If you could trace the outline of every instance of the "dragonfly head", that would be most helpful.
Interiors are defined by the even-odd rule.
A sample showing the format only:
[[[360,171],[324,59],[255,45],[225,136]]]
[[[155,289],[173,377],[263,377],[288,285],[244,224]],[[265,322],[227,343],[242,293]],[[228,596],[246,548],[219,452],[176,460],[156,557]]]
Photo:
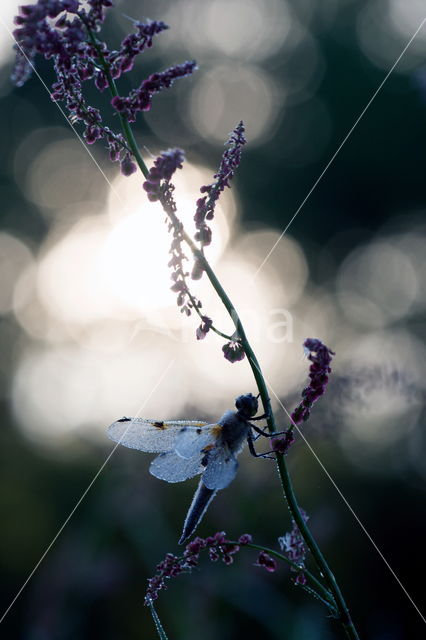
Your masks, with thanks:
[[[258,398],[251,393],[243,395],[236,398],[235,405],[237,409],[237,412],[242,418],[247,419],[252,418],[257,413],[258,409]]]

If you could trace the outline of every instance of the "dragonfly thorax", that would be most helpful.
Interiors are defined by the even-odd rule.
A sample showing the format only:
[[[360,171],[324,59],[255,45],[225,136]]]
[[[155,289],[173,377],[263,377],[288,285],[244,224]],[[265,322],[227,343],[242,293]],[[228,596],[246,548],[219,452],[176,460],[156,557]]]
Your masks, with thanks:
[[[221,437],[222,443],[226,444],[231,453],[235,453],[239,452],[247,437],[250,427],[246,419],[240,416],[239,412],[227,411],[220,419],[218,422],[222,427]]]

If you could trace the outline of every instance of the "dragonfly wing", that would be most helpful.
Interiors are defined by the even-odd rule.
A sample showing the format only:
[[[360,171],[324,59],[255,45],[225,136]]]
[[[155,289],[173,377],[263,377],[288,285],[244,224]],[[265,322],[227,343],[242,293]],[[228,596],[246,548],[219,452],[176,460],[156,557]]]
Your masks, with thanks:
[[[183,428],[178,435],[174,449],[177,454],[183,458],[191,458],[204,450],[209,450],[215,446],[222,431],[222,426],[217,424],[209,424],[202,427],[196,427],[189,425]]]
[[[234,478],[238,468],[238,463],[234,455],[230,453],[227,447],[217,447],[209,452],[207,466],[203,474],[202,479],[205,486],[209,489],[222,489],[229,485]]]
[[[165,452],[173,450],[177,439],[181,431],[187,427],[190,427],[195,429],[204,427],[207,423],[198,421],[158,421],[140,418],[122,418],[109,426],[107,432],[109,437],[114,441],[127,447],[147,452]]]
[[[174,452],[166,452],[156,457],[152,462],[150,466],[150,473],[158,478],[172,483],[184,481],[202,472],[205,468],[201,463],[202,456],[198,455],[191,458],[183,458]]]

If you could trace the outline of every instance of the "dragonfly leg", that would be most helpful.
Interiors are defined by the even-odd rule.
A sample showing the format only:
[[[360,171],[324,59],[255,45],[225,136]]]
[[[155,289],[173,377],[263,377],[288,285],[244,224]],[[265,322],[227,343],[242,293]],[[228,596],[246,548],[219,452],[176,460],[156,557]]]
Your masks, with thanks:
[[[247,439],[249,450],[252,456],[258,458],[265,458],[275,460],[276,458],[268,452],[261,453],[257,453],[254,447],[253,441],[254,441],[252,434],[248,434]]]
[[[267,413],[265,413],[260,416],[254,417],[251,418],[251,420],[257,421],[265,419],[267,419],[271,416]]]
[[[265,437],[274,437],[286,434],[286,431],[279,432],[275,432],[271,433],[254,425],[250,423],[250,425],[254,431],[260,435],[262,435]]]

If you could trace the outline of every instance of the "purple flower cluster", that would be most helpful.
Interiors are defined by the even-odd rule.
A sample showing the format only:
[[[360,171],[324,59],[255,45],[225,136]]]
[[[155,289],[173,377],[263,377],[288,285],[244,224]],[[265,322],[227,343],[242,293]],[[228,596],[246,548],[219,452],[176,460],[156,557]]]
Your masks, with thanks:
[[[306,577],[303,572],[303,570],[305,568],[306,546],[296,523],[293,519],[292,524],[292,530],[281,537],[278,540],[281,550],[285,552],[289,560],[297,564],[300,569],[300,571],[293,567],[290,570],[297,573],[295,580],[296,584],[306,585]],[[309,517],[303,509],[300,509],[301,514],[305,523],[308,521]]]
[[[17,55],[16,64],[12,74],[12,81],[18,86],[22,86],[32,73],[32,64],[37,53],[48,59],[58,55],[64,55],[71,44],[78,45],[74,39],[67,38],[68,33],[62,33],[49,23],[60,14],[65,11],[76,14],[79,7],[79,0],[39,0],[37,4],[20,6],[20,15],[15,17],[14,21],[17,26],[13,34],[16,41],[15,48]],[[62,36],[67,40],[63,41]]]
[[[147,111],[151,109],[153,95],[172,85],[175,79],[187,76],[192,74],[196,68],[196,61],[187,61],[187,62],[173,66],[162,72],[152,74],[145,80],[141,84],[138,88],[130,92],[127,97],[115,96],[111,101],[112,106],[124,117],[130,122],[134,122],[138,112]]]
[[[286,455],[289,449],[295,440],[293,425],[291,425],[284,434],[278,437],[271,438],[271,447],[272,451]]]
[[[16,40],[17,60],[11,79],[20,87],[30,76],[36,54],[40,54],[46,59],[53,59],[57,80],[53,85],[51,97],[55,101],[64,101],[69,112],[70,118],[73,123],[81,121],[86,125],[84,136],[88,144],[92,144],[100,138],[105,137],[111,153],[115,160],[123,162],[122,171],[128,175],[133,171],[128,152],[123,151],[124,140],[121,135],[116,135],[108,128],[103,126],[99,110],[87,105],[82,92],[82,83],[91,79],[97,74],[96,50],[88,38],[86,23],[94,31],[98,31],[104,19],[104,9],[112,5],[111,0],[89,0],[89,10],[81,9],[79,0],[39,0],[37,4],[20,7],[20,15],[14,19],[18,27],[13,33]],[[51,22],[57,17],[56,24]]]
[[[131,175],[137,171],[137,167],[135,163],[132,159],[130,153],[125,153],[123,157],[121,159],[120,166],[122,175],[126,176],[127,177]]]
[[[173,238],[170,249],[171,258],[168,265],[172,270],[171,278],[174,284],[171,286],[171,290],[177,293],[177,304],[181,312],[189,316],[193,307],[201,308],[201,302],[191,295],[187,286],[186,279],[189,273],[184,270],[184,262],[187,258],[182,249],[182,237],[180,232],[181,222],[178,226],[170,225],[168,230],[173,232]]]
[[[109,8],[114,6],[113,0],[86,0],[91,10],[87,11],[83,8],[80,8],[80,13],[85,19],[86,23],[92,31],[99,31],[104,21],[105,17],[105,13],[104,9]]]
[[[103,126],[100,111],[87,103],[83,93],[83,84],[92,79],[98,90],[103,91],[108,85],[107,71],[114,80],[133,67],[136,56],[151,46],[155,35],[168,28],[164,22],[148,20],[143,23],[134,20],[136,32],[125,37],[118,51],[110,51],[105,43],[95,38],[94,34],[99,32],[105,17],[105,9],[114,5],[111,0],[88,0],[85,4],[79,0],[40,0],[35,4],[20,7],[20,14],[15,19],[16,29],[14,33],[17,56],[11,80],[19,87],[30,77],[36,54],[53,61],[56,79],[52,87],[52,100],[65,102],[71,123],[81,122],[86,126],[83,135],[88,145],[104,138],[112,162],[120,162],[122,175],[128,176],[136,171],[136,165],[121,133],[114,133],[110,128]],[[129,113],[116,105],[129,104],[130,113],[137,110],[143,100],[146,109],[150,107],[152,95],[164,88],[170,87],[174,79],[192,73],[195,67],[195,62],[188,62],[157,74],[152,74],[141,86],[127,98],[116,98],[114,106],[125,116]]]
[[[154,165],[150,170],[143,186],[147,193],[150,201],[160,201],[162,206],[168,217],[168,230],[173,235],[170,251],[171,257],[168,265],[172,270],[172,276],[173,284],[171,288],[177,294],[177,303],[180,308],[181,312],[189,316],[193,307],[201,308],[201,303],[190,292],[187,286],[186,279],[190,274],[184,270],[184,262],[187,258],[182,249],[183,233],[183,226],[176,214],[176,204],[173,197],[174,186],[170,181],[175,171],[183,166],[184,154],[182,150],[176,148],[165,151],[155,160]]]
[[[206,538],[196,537],[193,541],[187,544],[183,556],[179,557],[169,553],[166,556],[164,560],[157,565],[157,574],[152,578],[148,580],[148,586],[145,597],[145,604],[150,605],[158,596],[160,591],[166,588],[166,580],[184,573],[191,572],[193,568],[198,565],[201,551],[208,549],[209,559],[214,562],[220,559],[227,565],[233,564],[233,557],[240,549],[240,547],[250,543],[252,539],[249,534],[243,534],[239,539],[237,545],[227,540],[225,532],[219,532]]]
[[[184,153],[181,149],[175,148],[162,152],[161,155],[154,161],[154,165],[150,170],[146,180],[143,185],[144,189],[147,191],[149,200],[156,201],[160,199],[162,192],[162,188],[161,184],[163,181],[168,183],[176,170],[182,168],[184,159]]]
[[[48,59],[53,57],[60,58],[61,66],[71,63],[71,57],[75,55],[82,61],[89,62],[94,71],[91,53],[92,49],[87,41],[87,33],[85,25],[89,26],[93,32],[99,31],[105,17],[105,9],[114,5],[111,0],[88,0],[89,10],[82,8],[79,0],[39,0],[36,4],[20,6],[20,15],[16,16],[14,21],[18,28],[13,33],[16,43],[14,47],[17,52],[17,62],[11,78],[17,86],[22,86],[31,74],[31,65],[37,53]],[[55,18],[59,18],[54,25],[52,22]]]
[[[19,27],[13,32],[16,40],[17,60],[11,80],[21,87],[31,74],[33,64],[36,54],[40,54],[46,59],[53,59],[57,79],[53,85],[51,97],[55,101],[64,101],[68,110],[71,122],[75,123],[80,121],[85,124],[84,138],[89,145],[104,137],[109,149],[111,160],[120,162],[122,173],[128,176],[136,170],[121,134],[116,134],[107,127],[102,126],[102,120],[99,110],[86,104],[82,88],[83,82],[94,78],[99,72],[96,61],[98,54],[94,46],[89,41],[86,24],[95,32],[99,30],[104,19],[105,8],[112,6],[111,0],[88,0],[89,10],[81,8],[79,0],[39,0],[37,4],[20,7],[20,15],[15,18],[15,22]],[[102,49],[106,50],[106,45],[101,45]],[[56,24],[51,22],[57,17]]]
[[[153,43],[153,37],[163,31],[170,27],[162,21],[147,20],[145,23],[134,20],[134,25],[138,33],[128,34],[121,43],[119,50],[110,52],[106,59],[110,69],[111,74],[114,79],[119,78],[122,73],[128,72],[133,68],[136,57],[146,49],[151,47]]]
[[[211,230],[205,220],[213,220],[216,203],[221,193],[226,187],[230,187],[230,182],[241,160],[241,150],[246,141],[244,134],[245,130],[242,120],[232,132],[227,142],[228,148],[224,151],[218,172],[214,175],[215,181],[211,184],[200,187],[200,192],[206,194],[197,201],[197,208],[194,218],[197,231],[194,238],[203,246],[209,245],[211,241]]]
[[[308,358],[312,363],[309,370],[310,384],[302,390],[302,401],[296,408],[291,415],[292,424],[284,435],[271,439],[271,446],[272,450],[279,453],[286,454],[289,448],[294,441],[293,427],[307,421],[309,417],[313,405],[325,392],[329,380],[329,376],[331,369],[330,365],[334,352],[325,345],[318,339],[307,338],[304,343],[304,347],[308,354]]]
[[[308,358],[312,363],[309,370],[310,383],[302,392],[303,400],[294,411],[291,416],[293,423],[298,424],[308,420],[312,406],[325,392],[331,370],[330,364],[333,356],[336,354],[332,351],[318,339],[314,339],[308,338],[303,345],[308,354]]]
[[[214,176],[215,182],[209,185],[205,185],[200,188],[200,192],[207,194],[197,200],[197,205],[196,212],[194,216],[195,225],[197,230],[194,236],[195,240],[201,243],[202,247],[210,245],[212,237],[212,232],[205,220],[213,220],[216,203],[221,193],[226,187],[230,187],[230,182],[241,160],[241,150],[246,141],[244,134],[245,129],[242,120],[231,133],[227,142],[228,148],[224,151],[218,171]],[[191,275],[192,279],[197,280],[202,277],[204,270],[202,261],[195,259]],[[229,344],[224,347],[232,355],[232,348],[228,348]],[[244,353],[241,357],[237,357],[230,362],[240,360],[244,357]],[[225,357],[229,359],[228,357],[225,352]]]

